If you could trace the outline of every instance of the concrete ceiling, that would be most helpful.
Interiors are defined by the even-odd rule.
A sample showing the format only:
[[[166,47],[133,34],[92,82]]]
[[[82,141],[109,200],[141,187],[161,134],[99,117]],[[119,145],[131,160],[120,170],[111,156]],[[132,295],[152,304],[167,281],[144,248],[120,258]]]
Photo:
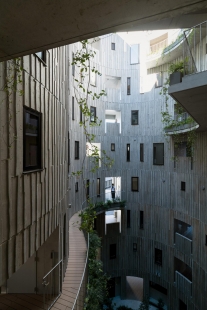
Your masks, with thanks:
[[[207,19],[207,1],[185,0],[84,0],[6,0],[0,0],[0,10],[1,14],[0,23],[0,61],[16,57],[33,53],[39,51],[72,43],[84,39],[113,32],[124,31],[147,30],[175,28],[187,28]]]

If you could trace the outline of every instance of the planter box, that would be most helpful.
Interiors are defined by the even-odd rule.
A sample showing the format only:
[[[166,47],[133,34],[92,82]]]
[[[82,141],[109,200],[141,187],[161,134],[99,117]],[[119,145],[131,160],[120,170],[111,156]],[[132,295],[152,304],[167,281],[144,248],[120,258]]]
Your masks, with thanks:
[[[169,85],[171,86],[172,85],[177,84],[182,82],[183,73],[182,73],[178,71],[179,72],[175,72],[171,74],[170,75],[170,81]]]

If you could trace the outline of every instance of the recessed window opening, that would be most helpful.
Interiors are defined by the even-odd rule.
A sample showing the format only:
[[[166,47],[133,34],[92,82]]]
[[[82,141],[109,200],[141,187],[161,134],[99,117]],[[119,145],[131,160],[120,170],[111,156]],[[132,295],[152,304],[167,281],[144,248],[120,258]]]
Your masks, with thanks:
[[[121,214],[122,210],[115,210],[111,209],[113,210],[107,211],[105,213],[105,235],[107,234],[107,230],[109,226],[107,225],[117,224],[118,222],[117,232],[121,233]]]
[[[110,244],[110,256],[109,254],[110,259],[116,259],[116,244]]]
[[[153,143],[153,165],[164,165],[164,143]]]
[[[140,162],[144,162],[144,144],[142,143],[140,143]]]
[[[72,64],[72,76],[75,76],[75,64]],[[76,54],[72,53],[72,63],[73,63],[75,55]]]
[[[91,106],[90,109],[90,122],[94,122],[95,124],[96,120],[96,107]]]
[[[79,159],[79,141],[75,141],[75,159]]]
[[[162,266],[162,250],[155,248],[155,264]]]
[[[127,159],[126,157],[127,162],[130,162],[130,144],[127,144],[127,153],[126,151],[127,155],[126,153],[127,157],[126,155]]]
[[[92,86],[96,86],[96,76],[95,69],[92,69],[90,72],[90,83]]]
[[[86,184],[86,195],[87,199],[89,199],[90,191],[90,181],[91,180],[87,179]]]
[[[115,143],[111,143],[111,151],[115,151]]]
[[[190,281],[192,282],[192,268],[186,264],[186,263],[179,259],[175,257],[174,258],[174,264],[175,278],[176,280],[176,271],[182,275]]]
[[[133,243],[133,252],[137,252],[137,243]]]
[[[127,95],[131,95],[131,77],[127,77]]]
[[[181,181],[181,191],[185,191],[186,185],[185,187],[185,182]]]
[[[131,216],[130,210],[127,210],[127,228],[130,228],[131,224],[131,220],[130,216]]]
[[[74,113],[75,115],[74,108],[75,110],[74,105],[74,98],[72,95],[72,120],[75,120]]]
[[[190,225],[184,222],[177,219],[174,219],[174,228],[175,244],[176,242],[176,234],[178,234],[184,236],[184,237],[190,239],[188,240],[192,240],[193,236],[193,227]]]
[[[205,235],[205,244],[207,247],[207,235]]]
[[[142,229],[144,228],[144,211],[140,211],[140,226],[139,224],[141,230]]]
[[[138,121],[139,123],[138,118],[139,113],[138,112],[140,111],[136,110],[132,110],[134,111],[131,111],[131,125],[138,125]]]
[[[75,192],[78,192],[78,182],[76,182],[75,185]]]
[[[109,200],[114,200],[118,202],[118,201],[123,200],[121,189],[121,177],[105,177],[105,202],[107,202]],[[114,195],[114,199],[112,196],[112,193]],[[113,186],[113,189],[112,188]],[[113,190],[113,193],[112,192]]]
[[[116,130],[118,135],[120,132],[121,134],[121,111],[113,110],[105,110],[105,133],[110,133],[108,134],[114,135],[114,131]]]
[[[65,259],[66,255],[66,214],[64,214],[63,225],[63,256]]]
[[[23,128],[23,170],[26,171],[41,169],[41,113],[38,112],[32,109],[25,107],[24,106]]]
[[[111,50],[115,50],[115,43],[113,41],[111,44]]]
[[[86,156],[89,157],[97,157],[99,160],[99,167],[101,167],[101,143],[91,143],[87,142],[86,145]]]
[[[139,190],[139,178],[137,177],[132,177],[131,180],[131,191],[135,191],[138,192]]]
[[[97,197],[100,197],[100,178],[97,178],[97,184],[96,189],[97,193]]]

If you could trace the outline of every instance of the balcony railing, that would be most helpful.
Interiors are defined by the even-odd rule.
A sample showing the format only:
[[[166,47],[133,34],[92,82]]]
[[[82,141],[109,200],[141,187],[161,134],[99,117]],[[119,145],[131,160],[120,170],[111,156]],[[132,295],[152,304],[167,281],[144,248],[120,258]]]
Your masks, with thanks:
[[[192,251],[192,240],[191,240],[180,234],[176,232],[175,235],[175,248],[182,252],[183,253],[189,255],[191,255]]]
[[[204,22],[191,28],[185,31],[184,32],[185,41],[184,42],[184,49],[183,53],[184,57],[184,75],[186,75],[207,70],[206,53],[206,42],[205,38],[207,35],[207,22]]]
[[[72,310],[75,310],[84,309],[84,304],[87,290],[88,276],[88,260],[89,242],[89,234],[84,234],[85,237],[87,242],[87,254],[84,269],[81,281],[78,292],[76,296],[76,298],[74,304],[72,308]]]
[[[180,273],[177,271],[175,271],[175,283],[178,289],[184,293],[186,295],[190,297],[192,296],[192,282]]]
[[[126,197],[126,192],[122,191],[116,191],[115,194],[115,198],[112,198],[111,195],[111,191],[95,195],[96,196],[89,197],[89,199],[85,201],[84,202],[82,205],[82,210],[83,210],[87,207],[88,203],[93,203],[98,213],[112,209],[112,210],[117,209],[123,208],[125,207]]]
[[[43,283],[42,281],[43,287],[43,298],[44,308],[45,310],[49,310],[53,305],[59,297],[61,295],[62,285],[62,260],[54,266],[43,278]]]

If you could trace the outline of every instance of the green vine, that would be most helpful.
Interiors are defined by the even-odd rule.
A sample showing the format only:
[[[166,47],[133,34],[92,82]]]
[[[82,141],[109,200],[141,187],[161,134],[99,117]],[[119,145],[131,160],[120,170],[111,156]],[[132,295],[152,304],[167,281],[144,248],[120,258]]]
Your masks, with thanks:
[[[21,96],[23,95],[23,90],[18,86],[22,85],[23,79],[22,77],[23,73],[23,68],[21,62],[21,58],[14,58],[16,59],[8,60],[5,64],[5,72],[4,70],[5,77],[5,81],[4,85],[2,89],[6,94],[6,99],[2,99],[1,104],[2,106],[5,102],[6,104],[7,112],[8,114],[6,122],[2,125],[2,140],[6,143],[4,144],[8,145],[9,154],[8,158],[10,158],[10,149],[17,139],[17,136],[16,131],[12,124],[13,118],[13,111],[12,107],[14,99],[15,94],[19,94],[17,95]],[[4,134],[5,131],[9,132],[8,133],[8,139],[6,140],[5,141]]]
[[[174,110],[175,116],[171,115],[169,111],[169,107],[168,100],[169,100],[168,89],[170,81],[170,74],[177,72],[181,72],[182,75],[184,71],[184,66],[188,59],[184,59],[186,60],[175,63],[170,64],[168,71],[168,75],[163,86],[161,90],[160,95],[164,96],[165,104],[165,111],[161,111],[162,120],[164,127],[165,134],[167,137],[172,136],[174,142],[175,150],[179,151],[183,144],[186,143],[186,153],[187,157],[193,157],[193,152],[196,139],[197,135],[195,129],[196,123],[192,117],[188,114],[180,104],[176,102],[174,106]],[[188,129],[185,133],[179,133],[184,129]],[[178,160],[176,155],[172,158]]]

